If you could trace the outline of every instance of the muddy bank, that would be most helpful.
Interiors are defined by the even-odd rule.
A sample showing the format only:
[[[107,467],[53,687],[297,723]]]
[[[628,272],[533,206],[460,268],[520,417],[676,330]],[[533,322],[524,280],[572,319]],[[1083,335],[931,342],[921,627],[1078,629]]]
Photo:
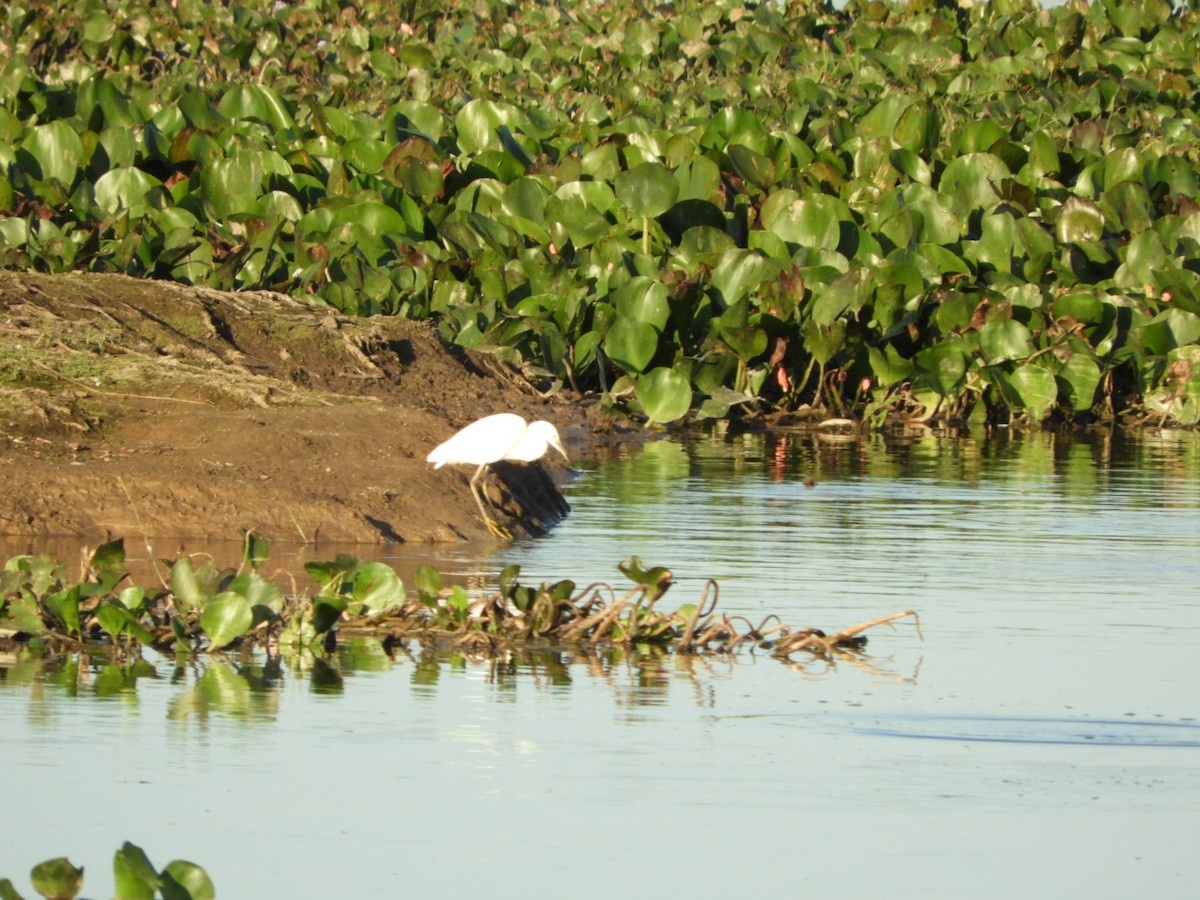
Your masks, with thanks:
[[[117,276],[0,274],[0,534],[27,536],[63,535],[91,541],[120,537],[227,540],[246,527],[280,541],[377,543],[395,541],[433,542],[488,539],[468,487],[469,471],[454,466],[435,471],[424,460],[429,450],[459,427],[483,415],[506,410],[554,422],[574,454],[613,428],[590,405],[571,398],[543,398],[484,357],[445,348],[427,325],[391,319],[350,319],[277,295],[218,292]],[[555,484],[570,476],[560,461],[539,465],[504,464],[488,483],[506,524],[518,533],[539,533],[567,511]]]

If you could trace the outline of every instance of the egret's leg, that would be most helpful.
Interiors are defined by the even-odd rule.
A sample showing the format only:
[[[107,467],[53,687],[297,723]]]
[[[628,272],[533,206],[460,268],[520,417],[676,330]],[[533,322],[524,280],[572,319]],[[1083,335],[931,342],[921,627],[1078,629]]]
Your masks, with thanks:
[[[513,536],[511,532],[491,517],[486,509],[479,481],[487,467],[487,463],[480,466],[470,482],[470,487],[479,507],[483,521],[491,534],[504,540],[511,540]]]

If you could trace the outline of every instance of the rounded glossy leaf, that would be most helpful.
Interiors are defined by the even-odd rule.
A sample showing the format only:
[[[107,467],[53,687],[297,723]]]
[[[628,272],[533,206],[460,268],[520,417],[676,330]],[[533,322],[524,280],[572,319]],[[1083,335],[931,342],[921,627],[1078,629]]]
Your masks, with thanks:
[[[398,136],[419,135],[435,142],[441,137],[444,129],[444,120],[441,110],[435,106],[417,101],[409,100],[400,102],[389,108],[384,118],[396,132]]]
[[[628,373],[640,373],[646,369],[658,348],[660,332],[648,323],[623,316],[615,321],[605,337],[604,349],[609,358]]]
[[[649,419],[654,422],[665,423],[674,421],[685,415],[691,407],[692,399],[692,391],[688,379],[678,371],[664,367],[659,367],[637,379],[636,391],[637,397]]]
[[[1055,299],[1052,306],[1052,312],[1055,317],[1069,317],[1081,322],[1092,324],[1102,322],[1104,315],[1104,303],[1095,293],[1088,291],[1075,291],[1063,295]]]
[[[1149,162],[1144,169],[1145,185],[1152,190],[1158,184],[1164,185],[1171,194],[1180,194],[1193,198],[1200,194],[1200,175],[1193,164],[1177,154],[1168,154]]]
[[[990,147],[998,141],[1006,139],[1010,136],[1006,131],[990,119],[977,119],[963,127],[958,133],[955,140],[955,149],[958,155],[987,151]]]
[[[360,228],[367,234],[373,237],[380,237],[390,234],[404,234],[407,229],[404,219],[400,212],[380,202],[368,201],[339,208],[334,212],[333,221],[334,226],[350,223]]]
[[[569,240],[579,249],[589,247],[609,232],[611,224],[580,192],[563,196],[557,195],[547,198],[544,213],[545,223],[553,236],[556,225],[563,235],[564,240]]]
[[[72,865],[66,857],[60,857],[43,862],[33,867],[30,873],[30,879],[35,890],[44,897],[61,898],[73,898],[82,890],[83,876],[83,868]]]
[[[127,840],[114,856],[113,867],[117,900],[153,900],[161,884],[161,879],[143,850]]]
[[[920,100],[909,105],[900,115],[896,122],[892,136],[904,150],[916,154],[921,154],[929,151],[937,145],[940,139],[940,118],[934,105],[927,100]]]
[[[883,387],[890,387],[901,383],[909,379],[913,370],[913,362],[902,357],[893,345],[888,344],[881,350],[875,347],[868,347],[868,357],[872,371],[878,384]]]
[[[999,200],[998,189],[1004,179],[1010,176],[1008,168],[997,156],[989,153],[971,153],[957,158],[948,164],[940,179],[938,189],[941,194],[951,198],[951,205],[957,214],[964,217],[974,211],[989,208]]]
[[[294,121],[280,96],[272,89],[263,85],[235,85],[225,90],[217,107],[220,114],[230,119],[253,119],[267,124],[278,130],[294,127]]]
[[[364,604],[364,613],[373,613],[382,611],[391,606],[403,603],[405,596],[403,582],[390,566],[380,562],[362,563],[354,572],[351,584],[353,599]]]
[[[840,227],[843,216],[843,204],[828,195],[818,194],[802,198],[794,190],[786,189],[773,193],[762,205],[761,220],[764,227],[786,241],[806,247],[816,247],[829,250],[836,250],[840,241]]]
[[[1126,249],[1124,262],[1120,267],[1114,277],[1115,282],[1121,287],[1140,288],[1147,284],[1153,287],[1158,285],[1160,272],[1173,267],[1170,257],[1157,234],[1152,231],[1145,231],[1135,235]]]
[[[144,117],[132,102],[113,82],[102,76],[97,75],[80,85],[76,106],[76,112],[94,131],[107,127],[131,128],[141,123]],[[100,13],[104,18],[108,18],[107,14]]]
[[[1165,355],[1171,350],[1191,344],[1200,343],[1200,316],[1181,309],[1169,309],[1159,314],[1141,328],[1141,341],[1147,352],[1153,355]]]
[[[921,383],[942,396],[950,395],[956,388],[966,372],[967,361],[960,343],[955,340],[947,340],[919,352],[914,357],[915,367]]]
[[[247,597],[232,591],[224,591],[213,596],[205,604],[200,616],[200,626],[211,641],[213,649],[223,647],[243,634],[253,625],[253,615],[251,602]]]
[[[266,172],[263,158],[259,153],[247,152],[231,158],[213,159],[200,169],[200,193],[212,219],[222,221],[235,214],[252,212],[258,202]]]
[[[551,195],[547,188],[536,178],[528,177],[521,177],[505,186],[503,193],[502,208],[505,213],[540,224],[544,224],[546,202]]]
[[[1076,411],[1084,411],[1091,408],[1101,379],[1101,372],[1098,365],[1084,353],[1074,353],[1063,365],[1057,374],[1061,395],[1067,406]]]
[[[666,212],[674,205],[679,193],[679,184],[665,166],[656,162],[645,162],[633,169],[621,173],[617,176],[614,186],[618,200],[636,215],[644,217],[656,217]]]
[[[279,585],[252,570],[235,577],[228,585],[228,590],[238,593],[250,601],[256,620],[260,621],[282,611],[283,605],[283,595]]]
[[[739,249],[734,249],[722,254],[715,269],[712,273],[710,283],[717,292],[723,306],[731,306],[756,289],[765,281],[778,276],[779,264],[752,251]]]
[[[1059,243],[1071,243],[1100,240],[1104,232],[1104,215],[1095,203],[1077,196],[1070,196],[1060,207],[1055,222],[1055,232]]]
[[[1021,366],[1009,376],[1009,383],[1014,388],[1030,418],[1037,422],[1042,421],[1056,403],[1058,391],[1054,376],[1046,369],[1033,363]]]
[[[459,150],[468,155],[473,155],[491,146],[499,146],[502,126],[511,130],[522,130],[526,120],[524,115],[511,105],[484,99],[475,99],[467,103],[456,115],[455,120]]]
[[[715,162],[705,156],[697,156],[683,162],[674,172],[674,176],[679,184],[677,203],[690,200],[711,201],[717,195],[721,185],[720,169]]]
[[[747,182],[764,191],[775,181],[775,164],[771,159],[740,144],[727,147],[730,163],[737,175]]]
[[[260,197],[255,207],[255,215],[264,218],[270,218],[274,217],[291,222],[297,222],[303,217],[304,212],[299,202],[290,194],[280,191],[272,191]]]
[[[812,355],[820,365],[824,365],[830,362],[834,356],[845,348],[846,338],[845,327],[839,319],[826,324],[809,321],[801,330],[804,349]]]
[[[58,120],[47,124],[34,127],[21,145],[20,154],[28,154],[34,164],[31,173],[37,179],[56,179],[66,187],[71,187],[84,160],[84,145],[75,131],[66,121]]]
[[[1024,359],[1034,351],[1029,330],[1026,326],[1014,319],[1000,319],[986,323],[980,331],[980,348],[990,365],[1012,359]]]
[[[898,218],[907,215],[911,216],[912,224],[911,240],[916,243],[949,244],[958,241],[965,229],[966,223],[951,207],[950,199],[924,185],[914,184],[902,190],[901,198],[902,208]]]
[[[355,169],[366,174],[375,174],[379,172],[392,151],[388,144],[378,140],[357,139],[346,142],[342,148],[342,158]]]
[[[1101,205],[1106,213],[1114,223],[1116,229],[1135,233],[1150,229],[1154,218],[1153,206],[1149,193],[1141,183],[1127,180],[1115,184],[1106,191],[1101,199]]]
[[[94,195],[97,205],[111,215],[121,209],[130,209],[141,202],[147,191],[162,184],[157,178],[137,168],[120,168],[107,171],[95,182]]]
[[[858,136],[864,138],[892,137],[898,121],[913,105],[913,96],[900,92],[886,93],[881,100],[857,122],[855,130]]]
[[[215,900],[215,888],[205,869],[198,865],[184,860],[175,860],[167,864],[162,873],[163,883],[161,889],[163,900]]]
[[[932,174],[928,164],[917,154],[907,149],[895,149],[889,155],[889,163],[899,172],[911,181],[925,185],[930,185],[932,181]]]
[[[611,294],[609,300],[616,308],[619,315],[650,324],[660,331],[664,330],[670,315],[667,287],[659,281],[643,276],[635,276]]]

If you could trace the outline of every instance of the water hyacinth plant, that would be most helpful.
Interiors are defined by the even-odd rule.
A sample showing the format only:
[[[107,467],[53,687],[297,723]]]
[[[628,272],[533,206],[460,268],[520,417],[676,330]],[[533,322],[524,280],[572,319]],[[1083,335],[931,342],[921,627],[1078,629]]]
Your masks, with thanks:
[[[534,587],[520,584],[517,565],[502,570],[495,589],[472,596],[460,585],[444,588],[440,574],[426,565],[417,571],[413,597],[390,566],[341,554],[334,561],[309,563],[304,567],[319,585],[316,594],[287,594],[256,570],[268,559],[269,543],[250,532],[245,532],[241,567],[220,569],[210,559],[196,567],[189,556],[155,564],[163,581],[159,591],[126,584],[124,545],[120,539],[101,546],[90,554],[81,581],[71,583],[62,565],[46,555],[11,557],[0,571],[0,640],[56,652],[99,646],[120,657],[136,659],[146,645],[166,654],[219,653],[234,646],[295,654],[331,653],[342,636],[371,636],[391,646],[409,641],[442,642],[484,651],[559,643],[625,647],[656,645],[682,653],[729,654],[756,647],[784,660],[801,651],[826,656],[865,645],[863,630],[910,616],[919,626],[917,613],[909,611],[863,622],[830,635],[816,628],[793,629],[770,616],[760,624],[716,613],[718,586],[710,580],[700,600],[667,613],[654,608],[672,584],[673,574],[664,567],[646,567],[636,556],[617,567],[633,586],[622,595],[606,584],[594,584],[577,591],[574,581],[563,580]]]
[[[592,391],[655,422],[805,406],[878,423],[890,414],[919,419],[1041,423],[1117,420],[1193,425],[1200,421],[1200,123],[1195,105],[1200,14],[1193,2],[1103,0],[1044,9],[1031,0],[969,5],[852,0],[841,11],[824,2],[680,1],[650,10],[631,0],[551,6],[484,0],[432,4],[314,0],[302,4],[31,0],[0,15],[0,260],[8,268],[121,272],[225,289],[271,288],[354,314],[432,318],[446,341],[495,354],[543,384]]]
[[[127,840],[114,856],[113,866],[116,900],[133,900],[137,898],[171,900],[213,900],[215,889],[206,871],[196,864],[182,860],[173,860],[161,870],[156,870],[143,850]],[[30,880],[38,895],[49,900],[71,900],[83,889],[84,867],[76,867],[65,857],[43,861],[31,869]],[[20,900],[21,896],[8,878],[0,878],[0,898],[7,900]]]

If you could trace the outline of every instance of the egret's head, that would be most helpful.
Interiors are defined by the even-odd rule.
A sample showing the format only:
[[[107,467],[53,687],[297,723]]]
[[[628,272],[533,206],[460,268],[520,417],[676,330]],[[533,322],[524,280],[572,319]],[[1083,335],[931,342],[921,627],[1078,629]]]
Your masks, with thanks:
[[[532,423],[529,427],[529,434],[549,447],[553,448],[569,462],[569,458],[556,428],[553,424],[544,420],[539,420]]]

